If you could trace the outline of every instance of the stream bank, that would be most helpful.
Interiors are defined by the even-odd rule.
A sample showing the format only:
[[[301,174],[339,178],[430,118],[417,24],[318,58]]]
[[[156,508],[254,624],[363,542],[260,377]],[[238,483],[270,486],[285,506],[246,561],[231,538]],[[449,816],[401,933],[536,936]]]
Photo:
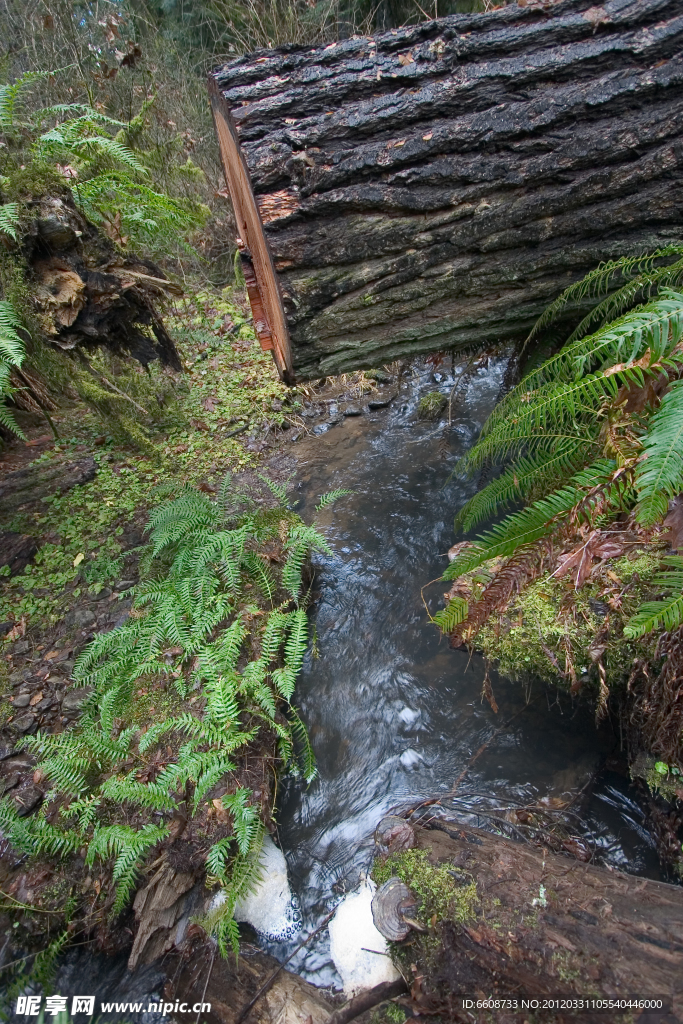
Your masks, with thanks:
[[[408,367],[402,377],[387,372],[374,391],[351,394],[340,381],[329,390],[304,395],[302,426],[288,427],[283,437],[300,435],[268,457],[268,473],[280,481],[296,470],[298,509],[306,519],[321,492],[348,486],[354,491],[321,517],[333,554],[318,559],[312,618],[315,637],[298,684],[298,700],[318,758],[320,777],[309,789],[287,782],[278,817],[278,838],[288,857],[292,885],[302,904],[303,930],[289,941],[258,941],[281,960],[320,923],[341,896],[355,887],[361,872],[369,870],[373,857],[371,835],[380,816],[397,806],[400,810],[440,795],[442,811],[474,825],[483,824],[508,834],[531,827],[528,816],[544,817],[544,826],[614,866],[657,877],[659,868],[653,841],[646,828],[644,802],[630,782],[617,737],[607,722],[596,732],[590,705],[541,686],[528,693],[520,685],[492,677],[498,713],[480,700],[486,671],[481,660],[450,650],[424,614],[420,596],[423,584],[441,573],[451,541],[453,511],[477,485],[445,484],[455,457],[471,443],[499,392],[505,368],[502,361],[480,366],[454,410],[452,426],[417,419],[419,399],[439,389],[448,394],[454,383],[450,361]],[[337,981],[324,933],[293,959],[291,966],[318,985],[334,985]],[[581,819],[570,830],[559,828],[565,809]],[[247,442],[252,448],[265,447],[260,436]]]

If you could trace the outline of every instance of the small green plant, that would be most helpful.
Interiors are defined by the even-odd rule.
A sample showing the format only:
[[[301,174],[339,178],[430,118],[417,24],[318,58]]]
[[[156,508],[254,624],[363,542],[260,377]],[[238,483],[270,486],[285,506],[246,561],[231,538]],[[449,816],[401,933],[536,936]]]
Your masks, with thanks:
[[[128,122],[117,120],[85,103],[58,104],[26,112],[26,95],[37,82],[68,69],[52,72],[23,74],[12,83],[0,84],[0,134],[5,140],[4,157],[0,164],[0,186],[7,195],[17,191],[17,198],[31,198],[41,173],[53,187],[70,190],[76,203],[89,218],[102,227],[121,246],[144,246],[147,251],[158,247],[175,249],[178,243],[188,252],[193,252],[182,236],[205,223],[210,211],[198,201],[174,198],[149,186],[150,169],[145,165],[144,154],[135,152],[127,142],[140,126],[142,114]],[[18,202],[8,202],[0,208],[0,231],[16,241],[21,212]]]
[[[514,595],[533,581],[558,551],[578,545],[557,572],[574,571],[577,590],[590,573],[593,556],[606,558],[620,549],[610,544],[610,525],[619,516],[630,516],[641,533],[657,527],[667,513],[669,501],[683,490],[683,393],[682,380],[683,294],[671,288],[683,279],[683,244],[673,244],[646,256],[605,263],[563,293],[539,319],[528,340],[585,300],[599,300],[555,355],[533,368],[501,401],[485,423],[477,443],[459,464],[460,471],[472,474],[493,465],[499,467],[499,475],[463,506],[454,525],[468,531],[485,520],[495,519],[508,504],[522,502],[525,507],[503,518],[474,540],[463,544],[443,576],[456,582],[446,607],[434,620],[459,643],[474,637],[492,613],[504,610]],[[625,628],[625,636],[631,640],[660,627],[672,631],[683,623],[683,559],[666,559],[671,570],[654,581],[670,596],[666,601],[648,602]],[[489,582],[473,597],[474,589],[465,587],[466,578],[481,567],[491,569]],[[579,546],[590,535],[591,550]],[[639,298],[648,301],[630,309]]]
[[[22,329],[22,323],[12,303],[8,301],[0,301],[0,425],[18,436],[23,437],[23,433],[17,424],[11,411],[7,408],[5,401],[16,389],[11,382],[12,369],[20,367],[25,356],[25,348],[24,343],[18,332]],[[3,225],[0,221],[0,231]]]
[[[228,476],[215,500],[189,486],[154,510],[149,523],[150,541],[130,617],[122,626],[96,638],[78,659],[72,674],[78,685],[91,688],[78,727],[60,734],[39,734],[25,741],[51,786],[42,810],[30,818],[19,818],[11,799],[0,800],[0,825],[17,850],[65,858],[85,846],[87,863],[110,862],[116,892],[111,913],[117,916],[130,900],[142,862],[167,839],[174,811],[196,819],[212,838],[207,857],[208,872],[227,890],[226,911],[216,919],[215,927],[221,950],[238,939],[231,909],[253,877],[265,829],[251,792],[234,781],[238,757],[259,742],[261,732],[276,736],[281,762],[310,781],[315,773],[314,760],[304,727],[291,701],[308,640],[302,574],[310,550],[328,551],[324,538],[288,508],[285,494],[273,486],[280,499],[276,507],[260,508],[249,495],[233,487]],[[207,821],[208,796],[218,785],[231,826],[210,826]],[[158,718],[154,709],[164,691],[175,693],[184,710]],[[264,544],[277,545],[282,552],[275,565],[259,553]],[[59,814],[47,814],[53,800],[59,801]],[[124,822],[118,819],[122,807],[127,810]]]
[[[447,404],[447,400],[445,396],[437,391],[426,393],[421,397],[418,404],[418,417],[425,419],[436,419]]]

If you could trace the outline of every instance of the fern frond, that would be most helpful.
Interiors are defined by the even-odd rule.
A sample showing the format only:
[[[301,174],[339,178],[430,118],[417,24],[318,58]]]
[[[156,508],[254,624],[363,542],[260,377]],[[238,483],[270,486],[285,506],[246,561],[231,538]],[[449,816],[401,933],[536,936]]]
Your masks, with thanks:
[[[19,225],[19,205],[15,202],[0,204],[0,232],[5,234],[12,238],[14,241],[18,240],[17,230]]]
[[[670,256],[683,254],[683,245],[675,243],[636,257],[623,257],[617,260],[604,262],[578,282],[568,287],[544,312],[534,325],[527,339],[526,344],[533,340],[542,330],[556,319],[570,304],[589,299],[595,299],[607,294],[616,280],[622,279],[627,281],[631,278],[651,273],[657,260]]]
[[[283,509],[288,509],[287,484],[280,484],[272,480],[263,474],[259,474],[259,478],[269,489],[276,498],[280,507]]]
[[[318,775],[318,771],[315,757],[309,737],[308,732],[297,711],[290,705],[289,711],[292,733],[300,745],[301,749],[300,759],[302,766],[302,771],[305,781],[310,784]]]
[[[635,639],[655,630],[672,631],[683,623],[683,556],[669,556],[663,560],[663,565],[669,567],[668,571],[659,573],[652,582],[668,595],[667,600],[645,602],[639,607],[636,613],[628,622],[624,628],[624,633],[627,637]]]
[[[19,316],[13,304],[8,301],[0,301],[0,360],[14,366],[20,366],[25,356],[25,345],[18,333],[22,326]]]
[[[444,572],[443,579],[455,579],[495,557],[512,555],[519,547],[529,544],[551,533],[561,519],[565,518],[597,487],[610,485],[605,497],[615,512],[621,509],[622,486],[620,482],[611,483],[617,467],[613,460],[599,460],[577,474],[568,485],[537,501],[521,511],[507,517],[470,545],[454,559]]]
[[[583,466],[591,454],[596,454],[597,443],[588,439],[570,438],[560,440],[545,447],[540,441],[536,451],[528,457],[520,456],[515,460],[514,465],[473,496],[463,507],[455,518],[454,528],[467,532],[480,522],[490,519],[497,511],[522,498],[526,498],[533,492],[537,493],[549,490]]]
[[[331,504],[335,502],[340,498],[348,494],[352,493],[352,491],[348,489],[336,489],[320,496],[319,501],[315,508],[315,511],[320,511]]]
[[[232,813],[236,839],[241,856],[247,856],[259,831],[260,822],[258,809],[247,802],[252,795],[252,790],[241,787],[234,793],[224,795],[222,799],[223,807]]]
[[[466,620],[468,615],[468,602],[462,598],[457,596],[450,599],[445,608],[437,612],[433,617],[433,621],[441,630],[445,634],[451,633],[455,627]]]
[[[639,301],[647,300],[656,290],[666,286],[677,288],[683,283],[683,260],[678,260],[673,263],[647,272],[628,282],[597,305],[580,323],[567,340],[568,345],[586,335],[592,327],[606,323],[622,315]]]
[[[600,401],[613,398],[618,380],[628,382],[633,371],[632,366],[649,348],[652,362],[668,359],[680,340],[683,330],[683,295],[667,289],[659,298],[630,312],[591,335],[566,346],[526,377],[498,405],[482,428],[482,438],[460,464],[460,468],[473,471],[505,451],[506,442],[532,432],[527,426],[560,433],[559,426],[575,418],[593,424]],[[622,363],[625,368],[606,377],[604,372]],[[563,397],[566,393],[571,404],[566,406]]]
[[[672,383],[669,390],[664,396],[656,413],[651,417],[644,439],[644,458],[637,465],[635,484],[638,495],[637,519],[642,525],[651,526],[667,513],[668,501],[683,490],[683,379]]]

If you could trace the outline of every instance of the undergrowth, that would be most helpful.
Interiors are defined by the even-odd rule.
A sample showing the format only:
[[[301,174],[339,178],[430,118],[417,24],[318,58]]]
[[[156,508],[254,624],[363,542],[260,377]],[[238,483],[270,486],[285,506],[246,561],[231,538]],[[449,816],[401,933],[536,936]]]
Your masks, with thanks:
[[[0,825],[17,852],[69,861],[84,848],[86,867],[100,861],[110,867],[113,891],[102,896],[110,917],[116,918],[130,901],[143,863],[172,843],[177,816],[192,821],[194,836],[205,836],[208,879],[226,890],[227,898],[212,925],[224,955],[230,942],[237,949],[238,933],[232,914],[237,901],[253,882],[265,829],[261,804],[240,781],[240,758],[276,741],[280,764],[310,780],[316,772],[306,732],[291,701],[308,639],[302,571],[310,550],[328,550],[324,538],[289,509],[284,487],[267,482],[277,502],[273,507],[260,506],[227,477],[216,499],[187,486],[159,505],[150,517],[141,581],[135,588],[129,619],[110,632],[98,635],[77,659],[73,674],[76,684],[89,689],[78,726],[65,732],[35,735],[24,740],[49,788],[43,804],[34,817],[20,818],[10,797],[0,801]],[[172,696],[160,717],[159,694]]]
[[[433,617],[455,646],[475,642],[509,674],[561,679],[575,693],[588,681],[597,689],[597,716],[605,715],[611,687],[630,684],[649,662],[656,675],[661,664],[657,632],[674,633],[683,623],[683,560],[677,557],[662,559],[668,545],[683,547],[677,504],[683,488],[683,293],[674,289],[683,281],[683,244],[673,244],[653,253],[603,264],[564,292],[539,319],[527,342],[538,341],[546,329],[592,299],[593,307],[554,354],[539,363],[531,359],[527,373],[502,399],[484,424],[479,440],[458,465],[458,471],[472,475],[493,470],[493,479],[465,504],[456,517],[455,528],[467,533],[482,523],[493,523],[482,533],[455,546],[443,578],[451,583],[444,608]],[[522,504],[520,509],[502,517],[505,507]]]

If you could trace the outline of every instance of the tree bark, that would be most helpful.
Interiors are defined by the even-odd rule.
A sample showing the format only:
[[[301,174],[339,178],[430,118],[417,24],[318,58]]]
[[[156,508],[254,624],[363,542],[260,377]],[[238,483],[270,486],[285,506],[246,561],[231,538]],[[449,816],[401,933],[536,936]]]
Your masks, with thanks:
[[[258,273],[250,291],[284,310],[295,377],[308,379],[381,364],[406,355],[443,349],[483,349],[495,341],[524,337],[548,301],[602,260],[648,251],[681,237],[683,158],[683,5],[677,0],[566,0],[558,4],[512,6],[483,15],[455,15],[370,38],[357,37],[324,47],[263,50],[228,63],[212,75],[214,113],[235,128],[260,216],[280,295]],[[253,224],[250,237],[240,239],[249,270],[255,241]]]
[[[435,822],[434,829],[414,828],[417,848],[425,850],[434,865],[447,864],[476,881],[482,910],[471,924],[442,923],[440,952],[427,971],[418,970],[411,991],[416,1010],[444,1013],[452,1021],[479,1019],[475,1010],[464,1010],[460,996],[517,1000],[517,1009],[504,1005],[493,1015],[499,1024],[528,1020],[530,1011],[521,1005],[521,999],[572,1001],[662,997],[669,1009],[659,1017],[642,1016],[642,1022],[657,1019],[668,1022],[683,1020],[683,890],[678,886],[610,871],[467,826]],[[625,1021],[624,1012],[600,1012],[598,1017],[584,1004],[584,1009],[558,1006],[539,1018],[556,1021]],[[405,957],[416,958],[408,938]],[[641,1019],[641,1012],[633,1011],[633,1020]]]

